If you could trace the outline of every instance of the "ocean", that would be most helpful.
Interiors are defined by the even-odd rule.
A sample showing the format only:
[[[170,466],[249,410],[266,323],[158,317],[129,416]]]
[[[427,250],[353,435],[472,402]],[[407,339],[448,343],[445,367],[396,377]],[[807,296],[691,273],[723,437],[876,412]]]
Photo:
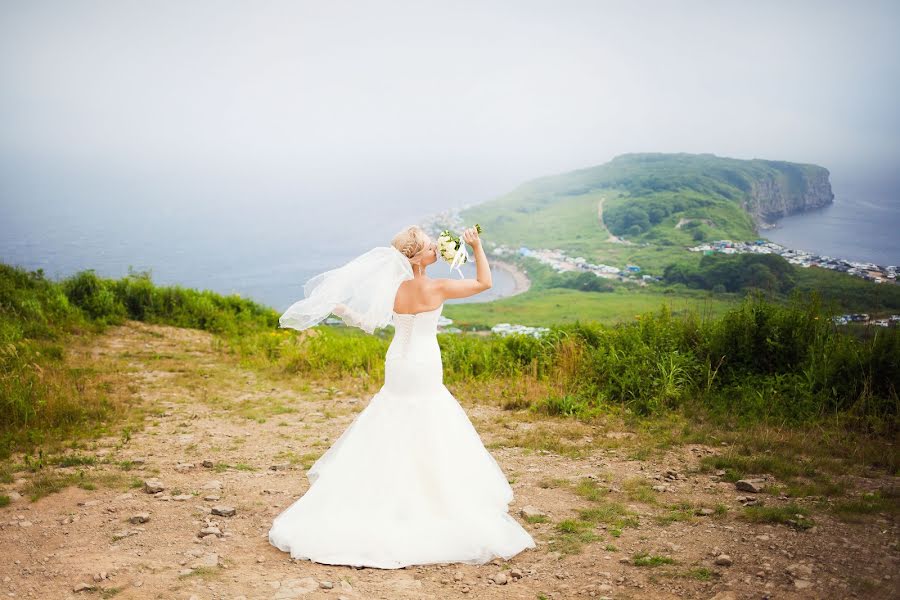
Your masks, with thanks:
[[[61,202],[59,185],[42,188],[38,176],[0,181],[0,260],[32,270],[40,268],[52,279],[59,279],[84,269],[94,269],[100,276],[118,278],[127,275],[130,269],[149,272],[158,285],[178,285],[226,294],[236,293],[281,311],[303,296],[302,286],[311,276],[339,266],[376,245],[389,245],[391,237],[403,227],[447,208],[447,203],[433,198],[433,207],[422,203],[421,196],[393,197],[390,201],[355,203],[352,198],[364,194],[354,191],[347,197],[336,195],[295,209],[296,193],[287,198],[272,196],[253,204],[244,204],[223,193],[220,203],[211,203],[207,192],[203,205],[189,201],[190,191],[154,187],[150,182],[66,180]],[[884,265],[900,263],[900,202],[894,188],[884,186],[866,189],[838,188],[833,206],[780,220],[777,228],[761,234],[786,246],[821,254]],[[509,294],[515,287],[509,272],[493,268],[494,288],[470,298],[447,300],[447,304],[489,301]],[[442,260],[428,269],[430,277],[457,277]],[[475,265],[463,265],[465,277],[475,278]]]
[[[375,246],[387,246],[397,231],[447,207],[416,205],[417,213],[400,207],[355,206],[339,198],[319,205],[330,209],[285,208],[286,202],[260,202],[254,205],[222,204],[213,210],[182,202],[159,199],[174,197],[161,191],[126,189],[69,188],[65,202],[51,202],[33,190],[10,190],[8,179],[0,206],[0,261],[33,270],[42,269],[47,277],[57,280],[88,268],[104,277],[121,278],[131,269],[149,272],[157,285],[176,285],[228,294],[235,293],[282,311],[303,296],[303,283],[318,273],[338,267]],[[514,289],[514,280],[507,271],[493,268],[494,288],[470,298],[447,300],[447,304],[489,301],[508,294]],[[460,277],[440,260],[427,269],[430,277]],[[475,278],[474,262],[461,267],[466,278]],[[128,202],[111,200],[128,197]]]
[[[832,257],[874,263],[881,266],[900,265],[900,185],[886,185],[832,186],[835,196],[834,203],[824,208],[786,217],[778,221],[777,228],[760,232],[763,236],[786,247]]]

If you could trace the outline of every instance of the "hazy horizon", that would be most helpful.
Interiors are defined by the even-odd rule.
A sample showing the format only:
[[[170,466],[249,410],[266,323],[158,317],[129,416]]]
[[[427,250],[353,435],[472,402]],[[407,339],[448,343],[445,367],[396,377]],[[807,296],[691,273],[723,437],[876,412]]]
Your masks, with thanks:
[[[900,102],[900,8],[893,2],[573,2],[266,2],[205,1],[144,3],[119,1],[36,2],[0,3],[0,228],[6,253],[35,265],[62,256],[55,268],[93,267],[110,257],[166,273],[167,263],[194,256],[196,273],[214,273],[251,259],[257,271],[300,260],[306,269],[324,267],[387,240],[399,229],[443,208],[488,201],[531,179],[597,165],[628,152],[684,152],[814,163],[830,169],[835,190],[868,187],[879,190],[869,201],[900,207]],[[86,251],[79,239],[104,246]]]

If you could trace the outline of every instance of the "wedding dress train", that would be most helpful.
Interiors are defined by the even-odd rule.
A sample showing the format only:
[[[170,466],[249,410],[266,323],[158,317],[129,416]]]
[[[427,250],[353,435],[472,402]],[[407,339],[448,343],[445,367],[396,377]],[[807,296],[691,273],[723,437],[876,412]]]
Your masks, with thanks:
[[[434,310],[412,314],[392,313],[395,334],[385,356],[385,383],[333,444],[306,472],[310,485],[306,493],[274,518],[268,537],[271,544],[295,557],[321,563],[393,569],[415,564],[452,563],[484,564],[496,557],[509,558],[536,544],[526,530],[507,512],[514,493],[498,464],[485,447],[463,408],[443,384],[442,362],[435,329],[443,304]]]

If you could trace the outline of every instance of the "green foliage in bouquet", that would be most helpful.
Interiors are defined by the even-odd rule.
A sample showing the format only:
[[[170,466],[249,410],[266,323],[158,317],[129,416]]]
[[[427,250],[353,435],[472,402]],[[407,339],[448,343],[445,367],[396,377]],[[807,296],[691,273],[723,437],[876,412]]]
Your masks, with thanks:
[[[456,255],[462,246],[463,242],[460,236],[456,235],[448,229],[444,229],[440,234],[438,238],[438,248],[440,256],[448,263],[452,263],[456,257]],[[474,226],[479,235],[482,233],[482,228],[477,222]],[[468,256],[464,254],[460,264],[462,264],[468,261]]]

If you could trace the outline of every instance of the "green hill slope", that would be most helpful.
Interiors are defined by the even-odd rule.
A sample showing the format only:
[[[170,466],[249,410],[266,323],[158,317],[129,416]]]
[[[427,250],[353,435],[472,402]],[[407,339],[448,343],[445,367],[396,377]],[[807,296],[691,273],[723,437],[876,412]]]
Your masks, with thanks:
[[[818,166],[777,161],[729,159],[707,154],[625,154],[602,165],[532,180],[499,198],[466,210],[462,215],[465,221],[479,222],[491,232],[491,239],[502,244],[554,247],[585,255],[592,254],[613,235],[632,241],[665,245],[689,245],[698,241],[717,239],[751,240],[757,238],[757,223],[830,203],[833,199],[827,170]]]

